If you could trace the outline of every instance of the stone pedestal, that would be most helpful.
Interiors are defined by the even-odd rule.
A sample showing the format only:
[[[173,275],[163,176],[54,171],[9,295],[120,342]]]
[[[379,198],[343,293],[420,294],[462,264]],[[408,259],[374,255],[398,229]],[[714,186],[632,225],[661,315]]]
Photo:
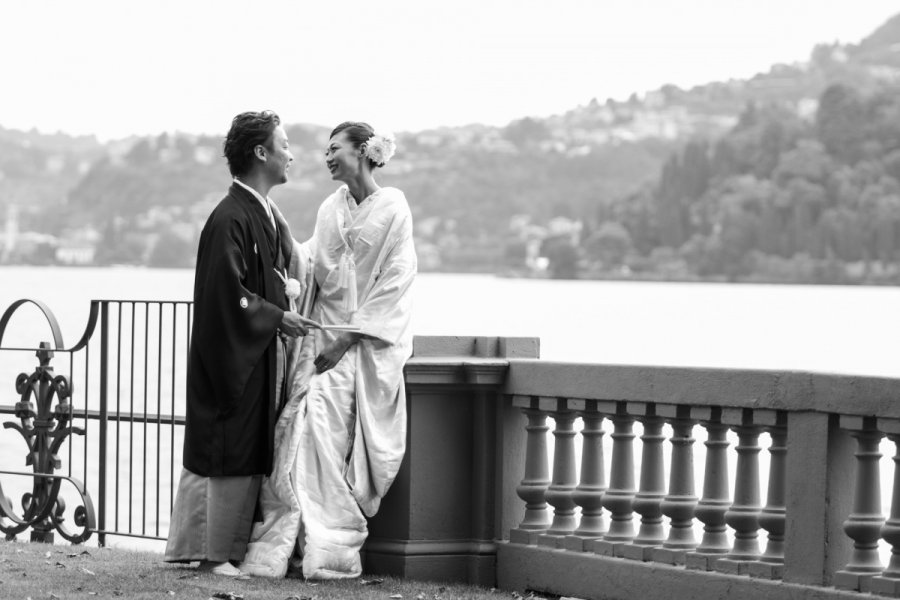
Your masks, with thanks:
[[[508,369],[508,358],[538,358],[538,341],[532,338],[428,338],[416,338],[413,355],[405,367],[408,417],[407,451],[398,476],[385,498],[378,513],[369,522],[369,537],[364,548],[364,573],[384,574],[413,579],[467,582],[489,587],[495,586],[496,542],[507,530],[517,543],[532,544],[543,531],[515,531],[525,509],[515,490],[522,477],[525,442],[525,418],[500,391]]]

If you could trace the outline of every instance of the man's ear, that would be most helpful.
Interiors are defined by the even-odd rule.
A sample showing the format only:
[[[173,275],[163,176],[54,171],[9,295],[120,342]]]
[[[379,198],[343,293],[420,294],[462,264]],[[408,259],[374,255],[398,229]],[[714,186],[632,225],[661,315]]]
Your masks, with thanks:
[[[264,162],[266,161],[266,151],[263,145],[258,145],[254,147],[254,153],[256,157],[260,160]]]

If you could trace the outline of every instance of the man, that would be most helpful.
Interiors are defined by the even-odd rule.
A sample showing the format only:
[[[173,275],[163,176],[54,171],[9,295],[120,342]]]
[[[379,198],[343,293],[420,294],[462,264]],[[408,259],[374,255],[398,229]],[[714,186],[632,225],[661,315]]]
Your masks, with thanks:
[[[288,226],[267,196],[271,188],[287,181],[287,172],[293,160],[279,117],[271,111],[241,113],[234,118],[224,144],[224,154],[234,180],[226,196],[211,213],[201,233],[195,274],[193,327],[187,376],[187,394],[183,470],[173,511],[165,559],[169,562],[200,561],[200,568],[219,575],[236,576],[241,572],[230,563],[244,559],[262,477],[271,472],[276,418],[283,372],[281,335],[295,337],[308,333],[299,315],[290,311],[280,275],[291,258],[292,239]]]

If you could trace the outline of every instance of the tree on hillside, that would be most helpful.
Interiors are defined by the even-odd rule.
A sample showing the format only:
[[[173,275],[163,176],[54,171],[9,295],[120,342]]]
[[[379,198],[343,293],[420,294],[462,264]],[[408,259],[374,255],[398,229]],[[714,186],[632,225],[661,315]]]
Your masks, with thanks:
[[[685,192],[679,157],[674,154],[663,168],[658,189],[655,194],[655,206],[659,227],[659,235],[661,244],[671,248],[678,248],[690,237],[688,204],[691,200]]]
[[[799,252],[820,258],[824,257],[823,249],[817,243],[815,232],[815,226],[827,204],[825,188],[821,185],[800,177],[794,177],[788,181],[784,187],[791,206],[791,213],[790,218],[791,228],[790,237],[791,243],[786,255],[791,256]]]
[[[570,236],[566,234],[548,236],[541,245],[540,254],[549,260],[549,269],[552,279],[573,279],[578,277],[578,248],[574,245]]]
[[[840,161],[851,165],[856,163],[863,156],[863,143],[866,130],[863,101],[856,90],[846,85],[836,84],[827,88],[821,95],[816,120],[817,136],[830,154]]]
[[[585,250],[586,258],[595,262],[604,269],[613,269],[623,264],[632,247],[631,237],[627,229],[617,222],[607,221],[602,223],[597,229],[588,235],[583,245]]]
[[[149,255],[148,264],[152,267],[188,267],[193,265],[196,249],[196,242],[186,239],[169,231],[160,234]]]
[[[597,214],[600,222],[611,220],[622,224],[629,234],[634,250],[642,255],[648,255],[659,242],[659,230],[653,190],[646,186],[625,197],[621,201],[613,203],[611,207],[600,207]]]
[[[804,179],[814,183],[825,184],[835,166],[822,143],[813,139],[800,139],[795,147],[781,154],[772,175],[773,180],[781,185],[790,180],[796,178]]]
[[[900,150],[894,150],[883,157],[882,163],[884,167],[885,173],[895,179],[900,180]]]
[[[549,129],[544,121],[527,117],[512,122],[503,129],[503,136],[508,140],[520,148],[524,147],[530,144],[535,144],[549,138]]]
[[[895,89],[880,91],[866,102],[867,123],[864,146],[866,156],[879,159],[892,152],[900,150],[900,96]]]

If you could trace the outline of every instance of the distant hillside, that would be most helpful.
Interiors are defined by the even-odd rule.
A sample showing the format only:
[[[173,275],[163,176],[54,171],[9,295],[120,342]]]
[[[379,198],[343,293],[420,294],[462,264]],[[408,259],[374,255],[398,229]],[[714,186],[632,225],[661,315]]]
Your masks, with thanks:
[[[850,48],[850,53],[856,61],[877,66],[885,65],[900,68],[900,13],[889,20],[861,42],[858,46]]]
[[[698,231],[693,224],[704,202],[732,175],[771,176],[784,156],[806,140],[818,141],[835,160],[843,161],[816,131],[826,89],[852,90],[846,101],[874,112],[893,109],[886,91],[900,84],[900,14],[856,45],[822,44],[813,49],[807,62],[775,66],[749,79],[714,82],[687,90],[671,85],[626,99],[592,100],[561,115],[518,119],[501,128],[478,125],[399,133],[398,154],[380,176],[380,183],[403,188],[414,210],[422,269],[500,271],[515,274],[568,276],[725,277],[738,275],[692,269],[682,254]],[[133,138],[102,144],[93,138],[0,130],[0,219],[14,220],[18,233],[12,245],[6,236],[0,247],[0,261],[123,263],[190,266],[200,226],[229,183],[218,137],[180,134]],[[328,128],[298,123],[287,128],[296,160],[289,183],[272,192],[300,238],[310,234],[316,207],[335,187],[321,161]],[[830,116],[826,120],[842,135],[859,135]],[[891,153],[891,144],[884,141],[881,150]],[[882,118],[871,115],[870,123],[883,123]],[[862,144],[868,158],[875,150]],[[727,162],[734,173],[719,170]],[[710,170],[700,178],[696,169]]]
[[[594,276],[825,283],[900,283],[900,15],[892,19],[856,46],[818,46],[808,64],[777,68],[746,83],[734,84],[731,89],[749,91],[737,124],[720,138],[695,138],[669,158],[655,184],[597,210],[598,229],[581,243],[583,270]],[[755,90],[770,89],[781,78],[781,97],[756,96]],[[681,98],[695,98],[713,85],[686,92]]]
[[[811,122],[779,107],[748,107],[730,133],[711,144],[695,140],[667,161],[658,183],[599,212],[605,233],[585,242],[590,267],[597,276],[620,274],[653,278],[820,283],[900,283],[900,85],[866,95],[847,85],[835,84],[823,91],[815,117]]]

